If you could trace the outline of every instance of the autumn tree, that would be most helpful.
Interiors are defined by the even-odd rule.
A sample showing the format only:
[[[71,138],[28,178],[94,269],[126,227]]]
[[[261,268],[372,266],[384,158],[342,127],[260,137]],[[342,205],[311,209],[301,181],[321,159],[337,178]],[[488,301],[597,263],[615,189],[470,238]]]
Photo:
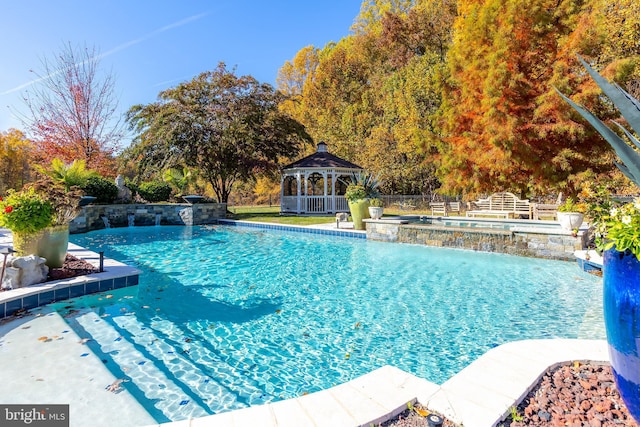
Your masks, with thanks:
[[[389,0],[365,1],[354,26],[354,33],[336,43],[331,43],[317,52],[318,64],[314,71],[306,71],[301,95],[297,95],[296,114],[315,139],[327,141],[333,153],[359,164],[380,175],[384,182],[384,191],[388,193],[417,193],[430,192],[438,185],[435,179],[432,152],[439,137],[435,118],[440,102],[439,86],[451,38],[452,24],[456,13],[455,0],[393,1]],[[287,62],[281,71],[287,71],[291,68]],[[303,49],[296,57],[306,54]]]
[[[128,111],[128,120],[137,134],[133,144],[127,155],[135,158],[143,172],[163,170],[178,165],[184,165],[198,169],[199,173],[212,187],[219,202],[226,203],[235,183],[277,169],[279,157],[295,157],[305,143],[310,143],[311,139],[301,124],[279,109],[279,104],[286,98],[270,85],[261,83],[250,76],[236,76],[234,71],[227,69],[223,62],[213,71],[203,73],[191,80],[160,93],[158,102],[146,105],[136,105]]]
[[[113,175],[113,153],[118,147],[123,135],[121,121],[117,112],[117,101],[114,95],[115,79],[112,73],[101,74],[99,67],[99,52],[94,48],[74,48],[69,43],[63,47],[60,53],[51,60],[45,58],[42,62],[42,70],[35,73],[37,79],[33,89],[26,91],[24,98],[29,113],[21,117],[36,146],[36,154],[44,165],[58,157],[68,164],[75,159],[83,159],[89,168],[94,169],[105,175]]]
[[[312,46],[306,46],[297,53],[291,61],[286,61],[278,72],[276,82],[278,90],[288,97],[281,103],[280,108],[298,121],[304,120],[304,100],[303,93],[305,85],[313,79],[315,71],[319,63],[319,49]]]
[[[20,130],[12,129],[6,132],[0,132],[0,194],[5,193],[7,189],[19,189],[30,180],[31,143]]]
[[[442,110],[446,142],[441,148],[440,176],[448,192],[473,194],[509,190],[524,196],[536,191],[544,192],[554,188],[572,192],[571,177],[589,170],[602,171],[611,166],[601,161],[607,150],[598,140],[594,132],[585,129],[578,134],[564,105],[554,92],[553,86],[566,86],[571,79],[580,80],[579,74],[569,75],[575,60],[575,52],[568,44],[589,1],[561,0],[534,0],[527,2],[515,0],[490,0],[483,2],[467,0],[459,2],[460,13],[455,25],[455,40],[449,54],[449,79]],[[596,35],[585,32],[580,43],[591,48],[596,44]]]

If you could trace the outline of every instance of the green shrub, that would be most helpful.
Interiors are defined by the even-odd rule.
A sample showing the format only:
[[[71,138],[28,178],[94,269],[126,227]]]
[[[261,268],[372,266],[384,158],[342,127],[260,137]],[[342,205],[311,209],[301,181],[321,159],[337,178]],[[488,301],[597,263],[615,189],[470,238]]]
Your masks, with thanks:
[[[145,200],[152,203],[157,202],[168,201],[171,195],[172,187],[168,184],[164,182],[158,181],[154,181],[150,182],[145,182],[140,185],[138,189],[139,195]]]
[[[38,166],[34,167],[41,173],[50,177],[55,181],[64,185],[67,190],[74,186],[82,187],[86,184],[88,179],[92,177],[98,176],[97,172],[86,168],[86,161],[77,159],[69,164],[65,164],[60,158],[54,158],[48,168]]]
[[[383,201],[379,198],[374,198],[370,200],[370,206],[373,207],[383,207]]]
[[[139,192],[139,186],[131,180],[129,178],[125,178],[125,185],[131,192],[132,200],[135,200],[135,196],[140,193]]]
[[[113,203],[118,194],[118,189],[114,182],[105,178],[95,176],[88,178],[86,184],[82,186],[82,188],[86,195],[95,196],[97,203]]]

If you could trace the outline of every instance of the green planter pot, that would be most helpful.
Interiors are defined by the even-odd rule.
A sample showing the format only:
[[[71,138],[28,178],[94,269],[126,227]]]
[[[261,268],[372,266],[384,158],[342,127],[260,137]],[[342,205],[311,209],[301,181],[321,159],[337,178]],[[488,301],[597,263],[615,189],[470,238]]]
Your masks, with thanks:
[[[354,202],[348,202],[349,207],[350,211],[352,217],[355,230],[365,230],[365,225],[362,220],[370,218],[369,211],[368,212],[369,204],[369,199],[362,199]]]
[[[34,233],[13,233],[13,247],[19,257],[34,254],[46,259],[46,265],[50,268],[60,268],[63,264],[67,253],[69,237],[69,225],[65,225],[49,227]]]

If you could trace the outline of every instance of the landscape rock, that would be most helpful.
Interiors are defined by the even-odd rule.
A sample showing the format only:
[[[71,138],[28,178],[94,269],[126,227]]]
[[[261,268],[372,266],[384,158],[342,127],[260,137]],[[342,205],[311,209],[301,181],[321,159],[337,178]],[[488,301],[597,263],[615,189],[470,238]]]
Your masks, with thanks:
[[[49,268],[45,265],[46,259],[33,255],[7,258],[7,261],[2,286],[3,289],[12,289],[19,288],[46,281],[48,276]]]

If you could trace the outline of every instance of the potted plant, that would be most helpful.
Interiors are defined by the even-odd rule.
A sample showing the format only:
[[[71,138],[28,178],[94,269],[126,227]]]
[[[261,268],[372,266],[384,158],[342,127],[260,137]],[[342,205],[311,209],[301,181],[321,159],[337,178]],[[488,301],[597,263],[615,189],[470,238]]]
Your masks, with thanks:
[[[368,209],[370,204],[370,199],[375,198],[379,195],[378,190],[379,182],[377,178],[370,174],[364,173],[354,173],[351,177],[351,183],[348,184],[345,194],[349,207],[354,225],[354,229],[359,230],[364,230],[364,225],[362,221],[364,219],[370,218]]]
[[[21,191],[9,191],[6,197],[0,201],[0,225],[12,231],[14,248],[19,256],[34,254],[46,259],[47,266],[51,268],[62,267],[67,252],[69,233],[69,223],[76,215],[79,208],[80,191],[74,188],[68,191],[63,186],[48,177],[26,187]]]
[[[381,218],[383,214],[383,201],[379,198],[375,197],[377,198],[374,198],[370,199],[370,204],[368,209],[369,211],[370,217],[377,220]]]
[[[563,230],[571,231],[578,229],[582,225],[584,218],[584,211],[585,209],[583,205],[575,202],[573,198],[568,197],[564,203],[559,206],[557,214],[560,225]]]
[[[618,390],[630,413],[636,421],[640,423],[640,379],[637,368],[640,360],[640,282],[640,200],[610,209],[608,213],[596,212],[600,219],[596,224],[596,237],[602,244],[603,252],[603,295],[604,317],[611,366]],[[627,177],[640,187],[640,155],[635,147],[640,147],[640,142],[636,135],[640,135],[640,115],[638,109],[639,101],[626,92],[620,87],[609,82],[591,68],[583,59],[579,58],[584,67],[603,92],[618,109],[635,134],[616,122],[614,122],[622,132],[616,133],[589,111],[578,105],[559,92],[561,97],[567,102],[601,134],[606,141],[614,150],[622,162],[615,164]],[[626,136],[626,141],[621,135]]]

